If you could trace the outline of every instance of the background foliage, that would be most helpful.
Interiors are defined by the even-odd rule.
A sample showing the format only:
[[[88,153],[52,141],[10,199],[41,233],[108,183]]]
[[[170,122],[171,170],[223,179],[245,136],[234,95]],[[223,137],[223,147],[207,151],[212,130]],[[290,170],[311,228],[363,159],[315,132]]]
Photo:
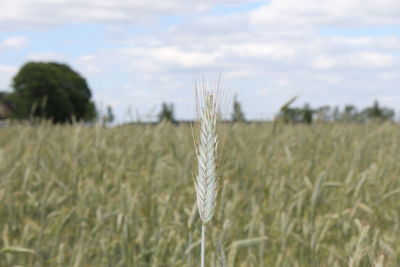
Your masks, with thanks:
[[[27,62],[19,71],[13,79],[13,84],[14,92],[7,97],[7,100],[12,103],[15,118],[26,119],[32,116],[41,118],[50,119],[55,122],[67,122],[73,119],[78,120],[92,120],[96,115],[96,109],[94,104],[91,100],[91,92],[85,79],[67,65],[53,62]]]
[[[51,125],[45,123],[39,126],[15,125],[0,130],[0,266],[198,266],[200,222],[194,209],[195,195],[192,179],[194,152],[190,129],[165,123],[154,126],[129,126],[114,128]],[[208,266],[220,266],[224,262],[232,261],[238,266],[348,266],[349,259],[360,253],[359,266],[370,266],[382,254],[386,266],[400,266],[400,164],[400,126],[392,124],[375,124],[355,125],[349,124],[277,125],[274,132],[271,124],[236,124],[225,129],[224,159],[221,168],[224,184],[219,198],[215,217],[208,233]],[[369,225],[369,231],[360,243],[361,231]]]

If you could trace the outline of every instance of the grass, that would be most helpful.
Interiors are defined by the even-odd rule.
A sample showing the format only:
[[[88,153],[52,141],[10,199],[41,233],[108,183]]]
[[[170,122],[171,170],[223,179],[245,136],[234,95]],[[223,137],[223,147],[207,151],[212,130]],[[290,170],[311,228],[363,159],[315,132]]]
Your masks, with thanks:
[[[166,124],[155,126],[130,126],[114,128],[71,126],[55,126],[44,124],[36,127],[18,125],[0,129],[0,266],[198,266],[201,230],[201,222],[194,208],[196,197],[193,192],[194,164],[193,142],[190,129]],[[344,125],[280,126],[273,131],[270,124],[237,124],[226,129],[223,162],[221,168],[224,184],[220,192],[213,222],[207,229],[207,266],[220,266],[224,264],[238,266],[371,266],[400,266],[400,125]]]

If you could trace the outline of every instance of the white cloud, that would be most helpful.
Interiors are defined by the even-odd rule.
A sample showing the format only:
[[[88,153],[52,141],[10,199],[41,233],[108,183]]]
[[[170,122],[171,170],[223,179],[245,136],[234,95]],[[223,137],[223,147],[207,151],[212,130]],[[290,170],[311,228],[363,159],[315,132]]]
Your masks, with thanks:
[[[237,56],[249,59],[253,58],[276,59],[281,59],[295,56],[295,46],[291,46],[287,44],[283,43],[254,43],[249,40],[250,42],[239,44],[235,44],[223,45],[222,49],[229,53],[235,54]]]
[[[312,61],[311,65],[316,68],[319,69],[325,69],[330,68],[336,65],[336,59],[328,56],[320,55],[319,55],[316,59]]]
[[[13,1],[0,1],[0,28],[6,29],[25,28],[38,28],[73,23],[131,23],[155,21],[162,15],[185,14],[202,12],[209,9],[217,3],[213,0],[172,0],[155,2],[146,0],[116,0],[112,1],[106,0],[94,0],[90,1],[78,0],[73,1],[61,0],[50,1],[48,0],[13,0]],[[227,0],[223,1],[219,1],[218,4],[238,4],[248,2],[248,0]]]
[[[350,46],[354,47],[358,49],[366,48],[383,49],[387,51],[390,50],[394,51],[400,49],[400,37],[392,36],[385,36],[373,37],[369,36],[361,37],[347,37],[339,36],[337,37],[333,37],[332,40],[335,44],[339,45]]]
[[[326,56],[322,55],[317,57],[311,64],[313,68],[320,69],[338,68],[345,69],[351,69],[355,70],[361,68],[377,68],[375,69],[394,67],[396,63],[396,59],[395,56],[386,53],[368,52],[360,52],[362,53],[357,53],[337,55]]]
[[[151,50],[151,56],[156,60],[162,63],[173,64],[178,64],[184,67],[200,67],[206,65],[213,64],[217,57],[218,57],[218,53],[199,52],[187,51],[183,51],[175,47],[161,47],[163,48],[158,48]]]
[[[47,51],[45,52],[40,52],[28,54],[27,57],[28,60],[37,61],[60,61],[62,62],[67,60],[68,58],[67,56],[61,53],[52,51]]]
[[[152,47],[142,47],[119,50],[121,54],[139,59],[137,63],[133,63],[134,66],[150,71],[155,71],[163,67],[164,69],[168,67],[191,68],[202,67],[212,65],[217,59],[219,55],[219,52],[212,53],[205,51],[194,51],[183,48],[185,47],[168,46],[166,43],[164,46]]]
[[[104,69],[105,62],[99,60],[99,56],[94,54],[87,54],[85,55],[80,56],[75,60],[75,64],[78,68],[81,71],[87,75],[97,75],[104,74],[105,70]]]
[[[323,1],[317,0],[271,0],[269,3],[251,13],[250,16],[252,24],[257,25],[274,25],[279,28],[288,26],[298,28],[302,26],[310,27],[321,25],[329,25],[346,26],[387,24],[400,23],[400,1],[396,0],[327,0]]]
[[[367,53],[361,53],[353,55],[349,57],[349,63],[355,65],[353,66],[361,67],[365,66],[368,67],[381,68],[385,68],[394,66],[396,62],[396,58],[392,55],[383,53],[369,52],[365,52]]]
[[[26,47],[28,42],[26,38],[24,37],[9,37],[11,38],[7,38],[0,42],[0,48],[13,49],[22,49]]]
[[[400,75],[400,71],[398,70],[389,70],[391,71],[386,71],[379,74],[379,78],[385,80],[390,81],[394,81],[399,79]]]
[[[228,78],[235,78],[252,77],[250,76],[255,75],[250,72],[251,71],[245,70],[231,70],[233,71],[229,71],[224,75]]]

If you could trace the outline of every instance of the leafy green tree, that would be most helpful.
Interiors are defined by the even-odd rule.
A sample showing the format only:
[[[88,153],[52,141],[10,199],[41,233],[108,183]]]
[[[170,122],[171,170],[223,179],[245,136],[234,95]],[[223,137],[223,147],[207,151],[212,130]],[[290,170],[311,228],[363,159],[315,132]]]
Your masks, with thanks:
[[[158,116],[158,118],[159,122],[166,121],[168,121],[172,123],[177,123],[175,119],[174,110],[174,105],[172,104],[168,104],[164,102],[163,104],[162,102],[162,108]]]
[[[234,99],[233,107],[232,120],[234,122],[246,122],[245,117],[240,104],[237,99],[237,97],[235,94]]]
[[[68,65],[52,62],[45,63],[41,62],[29,62],[24,65],[13,79],[13,84],[14,92],[10,95],[10,99],[15,106],[16,110],[15,115],[19,118],[27,118],[31,116],[49,119],[57,123],[69,122],[75,119],[79,121],[83,120],[87,121],[96,118],[96,109],[94,104],[91,100],[91,92],[85,79],[78,73],[71,69]]]

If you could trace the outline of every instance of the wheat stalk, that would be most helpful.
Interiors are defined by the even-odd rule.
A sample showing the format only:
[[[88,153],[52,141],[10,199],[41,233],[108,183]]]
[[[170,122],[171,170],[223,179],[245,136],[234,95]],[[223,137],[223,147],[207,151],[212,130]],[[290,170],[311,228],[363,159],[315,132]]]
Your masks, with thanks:
[[[216,113],[216,107],[213,95],[206,95],[206,102],[203,111],[200,123],[200,138],[197,157],[198,161],[198,172],[195,184],[199,214],[203,224],[205,225],[209,223],[213,217],[218,189],[218,184],[216,170],[216,156],[218,144],[216,129],[217,114]]]
[[[218,112],[215,96],[211,91],[206,91],[203,87],[203,92],[196,92],[197,100],[200,113],[199,132],[199,141],[196,148],[198,171],[195,182],[195,187],[197,199],[197,205],[202,224],[201,249],[201,267],[205,267],[205,237],[206,227],[212,219],[214,213],[218,191],[217,165],[216,163],[218,144],[217,126]]]

